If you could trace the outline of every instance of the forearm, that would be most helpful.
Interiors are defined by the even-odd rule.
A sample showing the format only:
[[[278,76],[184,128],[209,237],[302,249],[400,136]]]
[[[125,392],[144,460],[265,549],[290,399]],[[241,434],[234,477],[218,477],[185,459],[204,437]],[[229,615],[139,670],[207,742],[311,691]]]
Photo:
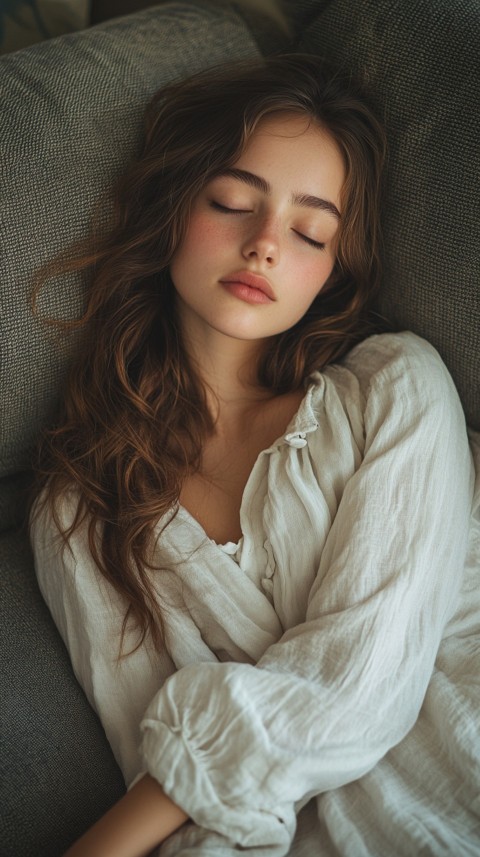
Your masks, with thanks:
[[[165,795],[159,783],[147,774],[65,853],[64,857],[146,857],[155,846],[159,844],[184,823],[189,817]]]

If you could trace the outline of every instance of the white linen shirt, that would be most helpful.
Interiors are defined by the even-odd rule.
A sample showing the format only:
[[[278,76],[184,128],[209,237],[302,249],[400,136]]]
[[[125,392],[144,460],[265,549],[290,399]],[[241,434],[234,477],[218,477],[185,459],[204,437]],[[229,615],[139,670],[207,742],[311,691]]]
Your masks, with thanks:
[[[284,435],[259,455],[245,488],[241,509],[242,538],[238,544],[216,545],[183,506],[164,532],[160,521],[154,548],[159,570],[152,575],[165,620],[166,648],[156,653],[149,638],[131,657],[116,659],[126,605],[99,573],[89,552],[85,524],[74,533],[66,550],[46,506],[32,519],[32,540],[40,588],[68,648],[76,675],[101,720],[128,785],[147,770],[192,820],[158,848],[158,855],[232,855],[240,850],[264,857],[334,857],[412,857],[416,855],[480,855],[480,496],[460,403],[450,376],[433,347],[411,333],[375,335],[354,348],[343,361],[311,376],[305,397]],[[74,489],[60,498],[61,522],[68,527],[77,503]],[[130,628],[124,644],[133,648],[138,637]],[[471,443],[480,463],[476,436]]]

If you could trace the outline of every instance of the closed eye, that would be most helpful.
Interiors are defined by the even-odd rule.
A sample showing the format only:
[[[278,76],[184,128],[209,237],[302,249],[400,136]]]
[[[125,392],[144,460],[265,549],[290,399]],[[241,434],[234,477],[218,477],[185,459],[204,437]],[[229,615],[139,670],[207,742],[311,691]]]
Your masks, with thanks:
[[[248,213],[250,210],[230,208],[212,200],[209,205],[216,210],[229,214],[237,214]]]
[[[317,249],[321,250],[325,249],[325,243],[316,241],[313,239],[295,230],[293,230],[298,237],[311,246]]]

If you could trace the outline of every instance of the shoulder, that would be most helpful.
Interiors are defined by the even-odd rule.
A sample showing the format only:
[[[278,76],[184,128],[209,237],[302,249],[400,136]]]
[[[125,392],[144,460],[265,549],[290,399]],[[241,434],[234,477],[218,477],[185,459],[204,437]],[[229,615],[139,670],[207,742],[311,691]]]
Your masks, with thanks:
[[[73,488],[62,491],[53,499],[46,488],[41,492],[32,507],[29,524],[30,540],[34,557],[36,576],[43,594],[48,602],[47,591],[60,593],[63,586],[76,585],[78,572],[82,580],[88,570],[90,576],[90,556],[88,530],[88,519],[85,515],[81,516],[78,492]]]
[[[355,377],[361,389],[366,401],[379,396],[389,400],[401,400],[406,407],[420,402],[424,405],[437,403],[443,407],[446,403],[458,405],[459,401],[457,392],[450,374],[437,350],[426,340],[409,331],[398,333],[380,334],[372,336],[360,343],[351,350],[337,367],[329,367],[326,373],[334,375],[336,371],[350,373]]]
[[[427,340],[407,331],[400,333],[376,334],[356,345],[341,361],[313,374],[311,378],[312,402],[315,411],[331,418],[332,425],[339,426],[339,415],[345,414],[351,429],[356,436],[365,438],[371,431],[375,431],[382,425],[402,427],[408,432],[414,426],[422,426],[426,434],[436,435],[440,428],[448,435],[450,431],[465,433],[465,418],[455,386],[448,370],[436,349]]]
[[[447,388],[456,395],[455,387],[449,372],[438,352],[428,341],[409,331],[398,333],[389,333],[372,335],[351,349],[341,361],[329,365],[322,370],[314,372],[309,379],[315,397],[322,395],[326,383],[332,382],[337,386],[358,386],[366,397],[374,390],[394,384],[409,387],[412,393],[419,387],[426,394]]]
[[[125,610],[123,601],[112,586],[103,576],[97,566],[91,550],[90,527],[91,517],[83,513],[78,491],[73,487],[61,492],[52,502],[44,491],[38,498],[30,518],[30,537],[34,560],[35,571],[40,590],[62,634],[67,634],[66,613],[82,615],[84,623],[90,623],[90,616],[100,617],[109,623],[112,618],[116,621],[119,615],[123,617]]]
[[[373,336],[356,346],[345,358],[343,365],[346,371],[355,375],[363,391],[364,399],[364,431],[367,438],[376,434],[382,426],[383,435],[391,438],[402,437],[408,446],[415,438],[423,438],[424,443],[437,445],[439,449],[447,449],[450,444],[462,445],[466,435],[465,417],[455,385],[449,372],[438,352],[429,342],[409,331],[396,334],[384,334]]]
[[[446,384],[453,387],[451,377],[437,350],[426,340],[409,331],[399,333],[374,335],[355,346],[347,355],[341,363],[366,383],[372,384],[383,379],[392,381],[403,380],[414,385],[428,379],[430,387],[438,385],[442,387]]]
[[[410,378],[414,381],[428,376],[429,380],[441,384],[453,384],[450,374],[438,352],[428,341],[409,331],[398,333],[389,333],[372,335],[355,346],[337,363],[330,364],[322,370],[314,372],[310,379],[313,387],[321,391],[327,379],[345,378],[349,373],[356,378],[364,391],[382,379]]]
[[[47,548],[57,551],[63,548],[68,542],[68,533],[75,523],[79,510],[79,494],[73,487],[61,491],[56,497],[52,498],[47,488],[43,489],[34,502],[30,516],[30,536],[34,549],[38,547]]]

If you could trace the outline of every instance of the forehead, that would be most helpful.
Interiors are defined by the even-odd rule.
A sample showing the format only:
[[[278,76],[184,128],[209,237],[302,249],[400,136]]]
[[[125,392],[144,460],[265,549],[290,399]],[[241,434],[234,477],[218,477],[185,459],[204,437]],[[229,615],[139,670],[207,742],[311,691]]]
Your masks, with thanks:
[[[345,169],[343,155],[333,136],[329,132],[307,116],[301,116],[294,114],[275,114],[261,120],[249,139],[242,153],[233,166],[248,170],[265,178],[274,189],[278,186],[293,192],[314,193],[320,190],[327,192],[334,203],[340,205],[340,195],[345,177]]]

